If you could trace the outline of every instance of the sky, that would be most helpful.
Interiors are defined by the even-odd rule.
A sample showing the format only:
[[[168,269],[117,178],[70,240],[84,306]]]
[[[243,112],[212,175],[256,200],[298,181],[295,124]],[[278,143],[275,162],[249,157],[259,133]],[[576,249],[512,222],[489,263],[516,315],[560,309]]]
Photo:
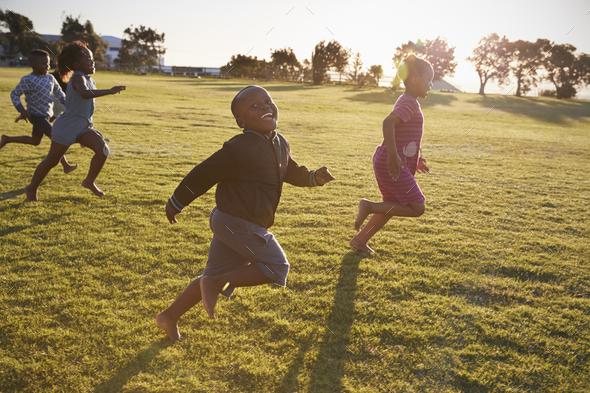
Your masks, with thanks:
[[[396,47],[409,40],[444,38],[455,48],[455,57],[459,64],[453,78],[445,78],[466,91],[477,92],[479,85],[478,75],[466,59],[482,37],[494,32],[513,41],[519,39],[533,41],[539,38],[546,38],[558,44],[569,43],[577,47],[578,51],[590,53],[590,0],[539,1],[517,0],[473,1],[451,0],[444,2],[427,0],[417,1],[295,1],[247,2],[234,0],[214,1],[176,1],[171,3],[147,0],[137,1],[120,1],[104,0],[97,2],[62,0],[58,2],[10,0],[0,0],[3,11],[8,9],[26,16],[33,21],[35,31],[44,34],[59,34],[62,22],[66,15],[81,16],[82,21],[90,20],[98,34],[122,37],[126,27],[144,25],[165,34],[165,65],[219,67],[227,63],[233,54],[246,54],[269,60],[271,50],[287,47],[292,48],[300,61],[309,57],[315,45],[322,40],[336,39],[345,47],[360,53],[365,65],[379,64],[383,66],[385,75],[394,75],[392,60]],[[511,86],[503,87],[488,84],[486,92],[508,92]],[[578,97],[590,99],[590,89],[585,89]]]

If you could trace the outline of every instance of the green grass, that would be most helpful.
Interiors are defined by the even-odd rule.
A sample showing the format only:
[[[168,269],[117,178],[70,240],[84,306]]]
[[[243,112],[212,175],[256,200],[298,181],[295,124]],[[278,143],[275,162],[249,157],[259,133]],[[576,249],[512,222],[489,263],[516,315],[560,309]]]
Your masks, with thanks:
[[[219,300],[217,321],[209,321],[201,305],[188,312],[178,324],[187,341],[171,345],[153,319],[204,269],[210,237],[207,214],[214,205],[214,189],[195,201],[172,227],[165,219],[164,204],[184,175],[239,131],[228,108],[232,96],[249,82],[100,73],[94,76],[100,89],[126,83],[128,91],[96,100],[95,127],[115,144],[190,144],[194,151],[191,157],[117,156],[109,159],[96,183],[109,194],[100,200],[80,186],[92,157],[88,149],[72,146],[67,159],[81,167],[68,175],[54,168],[39,189],[40,203],[25,203],[23,189],[50,147],[47,139],[38,147],[10,144],[0,151],[1,321],[0,369],[1,391],[54,392],[86,391],[103,392],[522,392],[584,392],[588,387],[590,342],[589,335],[589,194],[590,102],[433,92],[422,104],[427,126],[423,144],[491,144],[494,152],[490,157],[430,157],[431,174],[417,176],[427,200],[427,212],[418,219],[393,219],[370,243],[378,253],[368,258],[349,252],[348,241],[354,234],[353,224],[359,198],[381,199],[372,171],[372,153],[381,140],[381,123],[398,97],[387,90],[330,86],[318,87],[278,83],[265,84],[280,109],[280,130],[290,142],[295,160],[313,169],[326,164],[338,180],[317,190],[285,186],[273,231],[291,261],[288,289],[271,286],[238,289],[232,300]],[[30,125],[16,124],[9,93],[27,69],[0,69],[1,132],[14,136],[30,134]]]

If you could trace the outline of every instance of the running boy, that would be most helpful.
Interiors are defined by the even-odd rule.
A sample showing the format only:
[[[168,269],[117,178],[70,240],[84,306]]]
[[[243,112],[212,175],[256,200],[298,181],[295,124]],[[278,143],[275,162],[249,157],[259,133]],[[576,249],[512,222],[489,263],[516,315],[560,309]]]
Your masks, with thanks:
[[[48,73],[50,61],[49,55],[45,50],[35,49],[29,53],[29,62],[32,68],[32,73],[25,75],[11,93],[11,98],[14,106],[20,114],[16,121],[23,119],[33,124],[32,136],[9,137],[3,134],[0,140],[0,150],[8,143],[18,143],[38,146],[45,135],[51,138],[52,134],[52,128],[50,120],[54,113],[53,97],[61,103],[65,103],[65,95],[55,78]],[[71,166],[63,155],[60,159],[64,172],[68,173],[76,169],[77,165]],[[24,94],[27,108],[22,105],[20,96]]]
[[[214,311],[218,295],[221,293],[229,298],[236,287],[254,286],[274,282],[285,287],[289,265],[284,251],[268,228],[272,226],[281,194],[283,182],[302,187],[321,186],[334,179],[325,166],[313,172],[304,166],[300,166],[293,160],[287,140],[277,132],[278,109],[265,89],[258,86],[248,86],[237,94],[231,104],[231,110],[242,133],[225,142],[222,148],[197,166],[183,179],[166,205],[166,214],[170,223],[176,223],[176,215],[195,199],[217,184],[216,204],[210,215],[210,227],[214,235],[211,242],[208,259],[203,275],[193,281],[170,307],[156,316],[156,321],[173,342],[182,339],[178,331],[177,322],[182,315],[201,300],[209,318],[215,319]]]
[[[425,212],[425,198],[414,178],[415,172],[426,174],[429,170],[424,159],[418,154],[423,133],[424,118],[417,98],[426,98],[431,87],[434,74],[432,66],[425,60],[410,55],[400,64],[399,75],[405,86],[405,91],[397,100],[392,111],[383,122],[383,142],[376,150],[373,157],[373,164],[376,180],[383,197],[383,202],[373,202],[362,198],[359,203],[359,211],[354,225],[357,232],[369,214],[373,214],[366,226],[349,242],[350,246],[365,253],[375,252],[367,244],[370,238],[386,224],[393,216],[408,217],[419,217]]]

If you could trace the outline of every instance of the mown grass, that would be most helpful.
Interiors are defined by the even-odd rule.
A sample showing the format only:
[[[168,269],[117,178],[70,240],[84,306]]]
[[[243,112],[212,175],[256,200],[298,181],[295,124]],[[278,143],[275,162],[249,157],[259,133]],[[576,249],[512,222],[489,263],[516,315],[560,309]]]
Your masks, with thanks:
[[[163,143],[191,144],[192,156],[161,157],[159,153],[110,157],[97,182],[109,194],[100,200],[81,187],[92,154],[74,145],[67,158],[81,167],[67,176],[55,168],[39,189],[39,203],[25,203],[23,189],[50,146],[47,140],[37,147],[10,144],[0,151],[1,329],[0,378],[3,392],[23,391],[166,392],[188,391],[233,392],[480,392],[512,391],[586,392],[589,372],[589,283],[588,177],[590,102],[433,92],[422,104],[427,127],[422,143],[447,145],[488,144],[494,149],[490,157],[437,156],[428,159],[432,172],[417,179],[427,199],[427,212],[419,219],[394,219],[371,241],[378,254],[365,258],[348,250],[359,198],[380,199],[371,164],[372,153],[381,140],[381,123],[398,97],[385,89],[360,89],[334,86],[317,87],[279,83],[264,83],[280,108],[280,130],[290,142],[295,160],[311,168],[327,165],[338,180],[320,189],[301,189],[286,185],[273,230],[292,263],[287,289],[271,286],[239,289],[231,301],[219,300],[217,321],[209,321],[201,307],[194,308],[179,321],[187,341],[171,345],[153,320],[205,267],[209,240],[208,215],[214,204],[214,189],[194,202],[174,227],[166,222],[163,204],[186,173],[239,131],[229,112],[230,99],[248,81],[195,79],[108,73],[94,75],[100,89],[124,83],[129,89],[120,95],[96,99],[95,127],[118,146],[141,144],[159,152]],[[1,132],[11,135],[30,134],[30,126],[15,122],[9,93],[27,69],[0,69]]]

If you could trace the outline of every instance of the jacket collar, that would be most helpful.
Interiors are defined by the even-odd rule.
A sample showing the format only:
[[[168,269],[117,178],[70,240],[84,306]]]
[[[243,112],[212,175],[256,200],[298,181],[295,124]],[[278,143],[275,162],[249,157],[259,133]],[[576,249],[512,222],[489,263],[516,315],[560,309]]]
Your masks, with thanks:
[[[245,130],[242,132],[247,133],[252,133],[258,136],[263,139],[268,139],[272,140],[276,138],[277,137],[277,133],[276,131],[272,131],[270,137],[270,138],[258,132],[251,130]]]

